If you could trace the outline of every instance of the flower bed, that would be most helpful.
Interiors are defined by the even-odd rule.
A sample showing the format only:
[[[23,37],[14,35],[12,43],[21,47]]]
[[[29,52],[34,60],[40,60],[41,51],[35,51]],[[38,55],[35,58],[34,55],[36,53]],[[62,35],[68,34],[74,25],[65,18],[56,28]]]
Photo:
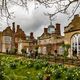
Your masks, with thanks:
[[[21,57],[20,58],[15,56],[9,55],[0,55],[1,63],[1,64],[3,67],[2,72],[4,73],[2,73],[4,78],[2,79],[5,80],[47,80],[48,77],[48,80],[80,80],[80,67],[66,67],[61,64],[49,64],[46,60],[36,59],[28,59]]]

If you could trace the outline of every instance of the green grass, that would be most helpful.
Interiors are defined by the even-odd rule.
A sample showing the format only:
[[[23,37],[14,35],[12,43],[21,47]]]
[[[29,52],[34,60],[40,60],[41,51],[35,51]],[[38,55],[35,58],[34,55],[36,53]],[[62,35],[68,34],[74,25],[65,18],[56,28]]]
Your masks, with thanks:
[[[37,74],[42,71],[42,69],[36,70],[32,67],[33,68],[27,68],[27,62],[33,59],[27,59],[23,57],[17,57],[13,55],[0,54],[0,56],[2,63],[4,66],[4,71],[6,78],[7,78],[11,80],[29,80],[26,78],[30,76],[33,78],[30,80],[34,79],[32,80],[37,80],[36,77]],[[10,63],[13,63],[11,62],[16,62],[17,66],[17,68],[15,69],[11,69],[10,67]],[[21,66],[20,62],[21,60],[23,64]],[[8,79],[6,79],[6,80],[7,80]]]

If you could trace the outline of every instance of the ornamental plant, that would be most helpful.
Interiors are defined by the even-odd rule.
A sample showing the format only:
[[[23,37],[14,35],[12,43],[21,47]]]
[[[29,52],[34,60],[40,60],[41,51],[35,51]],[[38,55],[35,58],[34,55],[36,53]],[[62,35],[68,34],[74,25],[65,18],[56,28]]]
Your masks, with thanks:
[[[38,80],[43,80],[43,73],[39,72],[36,77],[37,79]]]
[[[63,55],[64,61],[66,61],[68,55],[68,51],[70,47],[70,45],[68,44],[63,44],[62,46],[64,50]]]
[[[12,69],[16,69],[17,67],[17,66],[16,62],[12,62],[11,64],[10,62],[10,68]]]
[[[49,64],[49,62],[47,61],[43,61],[45,62],[42,62],[43,67],[47,67]]]
[[[44,71],[45,74],[52,74],[50,67],[46,67]]]
[[[3,67],[1,64],[1,60],[0,63],[0,80],[4,80],[4,76]]]
[[[34,64],[33,61],[31,61],[29,60],[26,65],[27,65],[27,68],[32,68]]]
[[[27,52],[25,51],[27,50],[23,49],[21,50],[22,54],[25,54]]]
[[[37,59],[34,63],[34,67],[36,70],[41,69],[43,65],[42,66],[42,61],[38,60]]]

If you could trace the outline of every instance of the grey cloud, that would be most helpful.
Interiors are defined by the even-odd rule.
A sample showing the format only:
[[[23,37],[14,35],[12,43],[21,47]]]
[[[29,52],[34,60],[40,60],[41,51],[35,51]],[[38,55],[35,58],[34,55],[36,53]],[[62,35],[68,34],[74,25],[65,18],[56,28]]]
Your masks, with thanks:
[[[38,8],[34,10],[32,6],[31,8],[31,12],[29,9],[29,13],[26,11],[24,11],[26,10],[17,6],[14,6],[11,10],[15,11],[14,12],[15,17],[11,22],[10,20],[10,24],[14,21],[17,23],[15,24],[20,24],[22,29],[25,31],[26,35],[27,35],[31,32],[33,31],[35,35],[36,36],[40,36],[43,32],[43,28],[46,27],[46,24],[48,27],[49,23],[49,19],[47,15],[46,17],[43,13],[43,12],[47,12],[47,10],[42,6],[41,6]],[[63,35],[64,30],[64,26],[67,26],[68,24],[72,19],[72,17],[68,22],[68,16],[67,15],[59,14],[55,16],[57,16],[58,17],[54,20],[53,21],[54,26],[56,22],[57,23],[61,23],[61,29]],[[51,13],[53,11],[54,13],[54,9],[50,9]],[[3,25],[2,29],[3,29],[7,26]],[[76,13],[78,13],[80,10],[79,8]],[[70,8],[69,10],[71,10]]]
[[[38,10],[34,10],[32,13],[32,15],[21,13],[23,14],[16,13],[16,17],[15,21],[19,24],[20,24],[22,28],[26,33],[30,33],[31,31],[35,32],[40,29],[40,28],[42,25],[46,25],[48,22],[48,17],[46,17],[43,13],[44,9],[36,9]],[[18,16],[18,14],[19,14],[19,15]]]

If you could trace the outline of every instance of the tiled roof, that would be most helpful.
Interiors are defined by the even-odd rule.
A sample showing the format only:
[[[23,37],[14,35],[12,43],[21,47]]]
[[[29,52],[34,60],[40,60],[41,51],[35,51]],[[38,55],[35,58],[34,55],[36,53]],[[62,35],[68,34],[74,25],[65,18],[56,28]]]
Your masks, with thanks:
[[[75,15],[74,18],[66,28],[65,26],[65,31],[64,32],[66,33],[76,31],[80,30],[80,19],[79,15]]]
[[[7,27],[4,31],[3,29],[2,35],[5,36],[12,36],[13,34],[13,33],[10,27]]]
[[[47,39],[51,37],[51,34],[47,33],[43,33],[40,37],[37,38],[40,39]]]

